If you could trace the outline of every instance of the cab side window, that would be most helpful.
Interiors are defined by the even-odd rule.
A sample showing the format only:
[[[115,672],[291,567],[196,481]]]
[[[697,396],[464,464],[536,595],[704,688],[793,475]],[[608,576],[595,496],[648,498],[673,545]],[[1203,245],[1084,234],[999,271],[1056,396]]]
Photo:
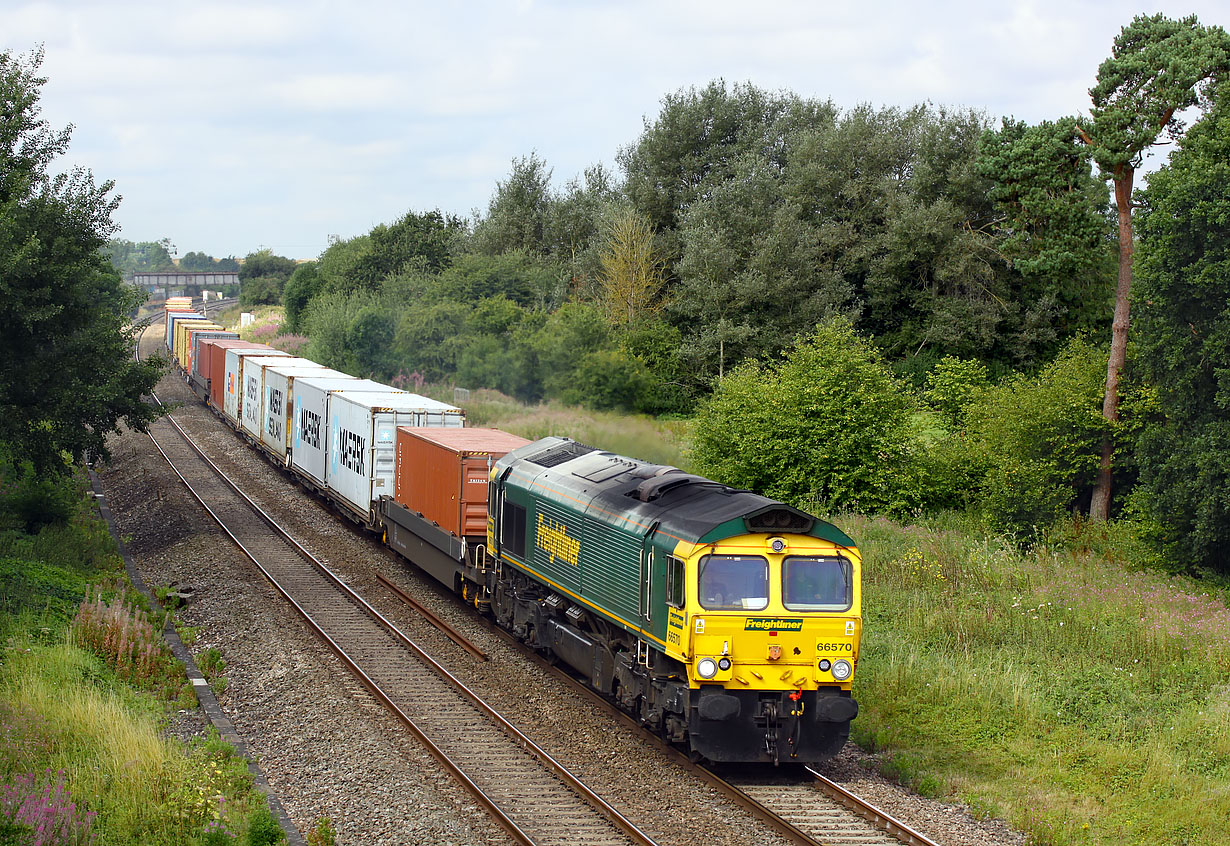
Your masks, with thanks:
[[[505,500],[501,516],[501,542],[507,552],[521,559],[525,559],[526,541],[526,508]]]
[[[685,603],[685,574],[683,561],[672,556],[667,556],[666,563],[666,600],[668,605],[681,609]]]

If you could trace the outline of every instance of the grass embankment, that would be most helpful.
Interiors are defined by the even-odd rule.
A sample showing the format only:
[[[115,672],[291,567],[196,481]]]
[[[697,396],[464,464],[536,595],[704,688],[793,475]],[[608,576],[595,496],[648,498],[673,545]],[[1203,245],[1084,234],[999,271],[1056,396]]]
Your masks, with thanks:
[[[16,844],[272,844],[282,836],[241,759],[217,739],[186,746],[163,735],[169,711],[196,703],[180,665],[155,634],[162,621],[150,622],[135,600],[125,597],[122,562],[102,522],[85,505],[66,525],[49,525],[32,534],[11,526],[0,529],[0,757],[0,842]],[[89,584],[104,586],[85,602]],[[11,494],[8,478],[0,493]]]
[[[1207,592],[1199,582],[1131,570],[1128,561],[1108,553],[1072,552],[1073,539],[1024,554],[1005,543],[968,530],[904,528],[881,520],[842,516],[840,524],[859,541],[865,555],[864,584],[865,633],[855,689],[862,708],[853,734],[862,746],[887,751],[896,773],[929,794],[958,796],[977,809],[1004,817],[1042,842],[1061,844],[1224,844],[1230,818],[1230,616],[1223,594]],[[1110,539],[1107,549],[1122,547],[1122,540]]]
[[[527,406],[496,391],[473,390],[469,400],[457,402],[467,413],[467,425],[499,428],[532,440],[554,435],[569,437],[594,447],[656,463],[686,468],[687,459],[683,441],[687,422],[678,420],[658,420],[643,416],[631,416],[621,413],[592,411],[553,403]],[[425,385],[419,392],[447,402],[456,402],[450,389],[435,389]]]
[[[1221,844],[1230,830],[1230,617],[1225,592],[1193,580],[1142,571],[1127,529],[1080,527],[1026,553],[963,519],[906,527],[881,519],[842,514],[833,520],[856,539],[864,554],[864,641],[854,691],[862,707],[853,734],[862,747],[886,752],[889,772],[931,796],[960,798],[979,812],[1005,818],[1041,844]],[[527,408],[492,392],[474,391],[465,406],[472,425],[492,425],[532,438],[554,433],[644,459],[688,468],[685,424],[543,406]]]

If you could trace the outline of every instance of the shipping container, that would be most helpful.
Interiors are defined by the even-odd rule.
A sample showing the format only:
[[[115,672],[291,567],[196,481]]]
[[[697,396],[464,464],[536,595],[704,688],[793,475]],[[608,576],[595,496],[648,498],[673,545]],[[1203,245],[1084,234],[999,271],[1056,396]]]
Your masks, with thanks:
[[[293,429],[290,447],[292,468],[314,486],[322,490],[326,489],[327,477],[328,410],[331,395],[337,391],[376,393],[401,393],[389,386],[368,379],[340,378],[324,378],[309,375],[296,377],[293,398]]]
[[[192,346],[192,334],[199,331],[224,331],[224,327],[209,320],[201,321],[183,321],[176,324],[176,338],[173,353],[174,360],[185,373],[190,373],[190,354]]]
[[[177,323],[187,320],[191,320],[202,321],[207,319],[203,315],[194,311],[168,311],[166,314],[166,347],[169,351],[173,351],[175,339],[175,327]]]
[[[220,412],[225,411],[226,381],[226,353],[228,349],[262,350],[276,353],[277,351],[265,344],[240,340],[216,339],[205,341],[206,352],[202,355],[208,359],[208,371],[210,383],[210,403]]]
[[[263,426],[264,386],[264,367],[269,364],[282,364],[304,370],[315,371],[328,369],[308,359],[292,356],[247,356],[242,359],[240,379],[242,394],[238,415],[241,431],[245,432],[258,441]]]
[[[396,467],[394,501],[454,536],[472,538],[486,536],[488,475],[493,463],[508,452],[529,443],[527,439],[496,429],[470,428],[422,428],[398,427],[396,435]]]
[[[275,356],[284,356],[289,357],[289,353],[266,347],[265,349],[243,348],[230,348],[226,350],[224,367],[223,410],[224,416],[239,428],[243,397],[242,362],[245,357],[256,355],[268,357]]]
[[[204,331],[192,333],[192,352],[189,373],[208,387],[210,377],[210,361],[206,350],[209,346],[206,342],[214,340],[239,340],[238,332],[224,331]]]
[[[266,449],[282,459],[287,459],[291,428],[290,422],[293,409],[294,384],[299,376],[310,376],[318,378],[339,378],[344,380],[359,381],[345,373],[318,365],[311,368],[280,361],[263,367],[263,379],[260,442]]]
[[[464,427],[464,411],[453,406],[413,394],[401,393],[360,393],[342,390],[331,394],[328,409],[328,438],[326,446],[326,484],[331,497],[370,525],[374,522],[373,501],[384,495],[392,496],[394,491],[395,435],[398,426],[425,427]]]

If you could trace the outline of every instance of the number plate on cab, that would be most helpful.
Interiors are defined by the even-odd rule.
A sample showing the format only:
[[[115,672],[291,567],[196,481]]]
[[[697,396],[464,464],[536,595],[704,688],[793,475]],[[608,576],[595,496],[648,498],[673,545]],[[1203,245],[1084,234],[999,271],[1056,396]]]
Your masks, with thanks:
[[[824,655],[849,655],[853,653],[853,641],[826,641],[822,640],[817,642],[816,648],[817,654]]]

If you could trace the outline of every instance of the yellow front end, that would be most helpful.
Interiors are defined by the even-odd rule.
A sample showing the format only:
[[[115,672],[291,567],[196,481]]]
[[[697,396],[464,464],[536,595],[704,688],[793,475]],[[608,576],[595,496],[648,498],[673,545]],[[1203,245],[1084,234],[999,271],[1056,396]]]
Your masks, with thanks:
[[[688,666],[690,688],[719,684],[728,690],[785,691],[850,690],[858,657],[861,630],[861,559],[856,548],[839,546],[810,536],[744,535],[706,546],[681,545],[675,552],[686,566],[686,608],[669,614],[668,651]]]

